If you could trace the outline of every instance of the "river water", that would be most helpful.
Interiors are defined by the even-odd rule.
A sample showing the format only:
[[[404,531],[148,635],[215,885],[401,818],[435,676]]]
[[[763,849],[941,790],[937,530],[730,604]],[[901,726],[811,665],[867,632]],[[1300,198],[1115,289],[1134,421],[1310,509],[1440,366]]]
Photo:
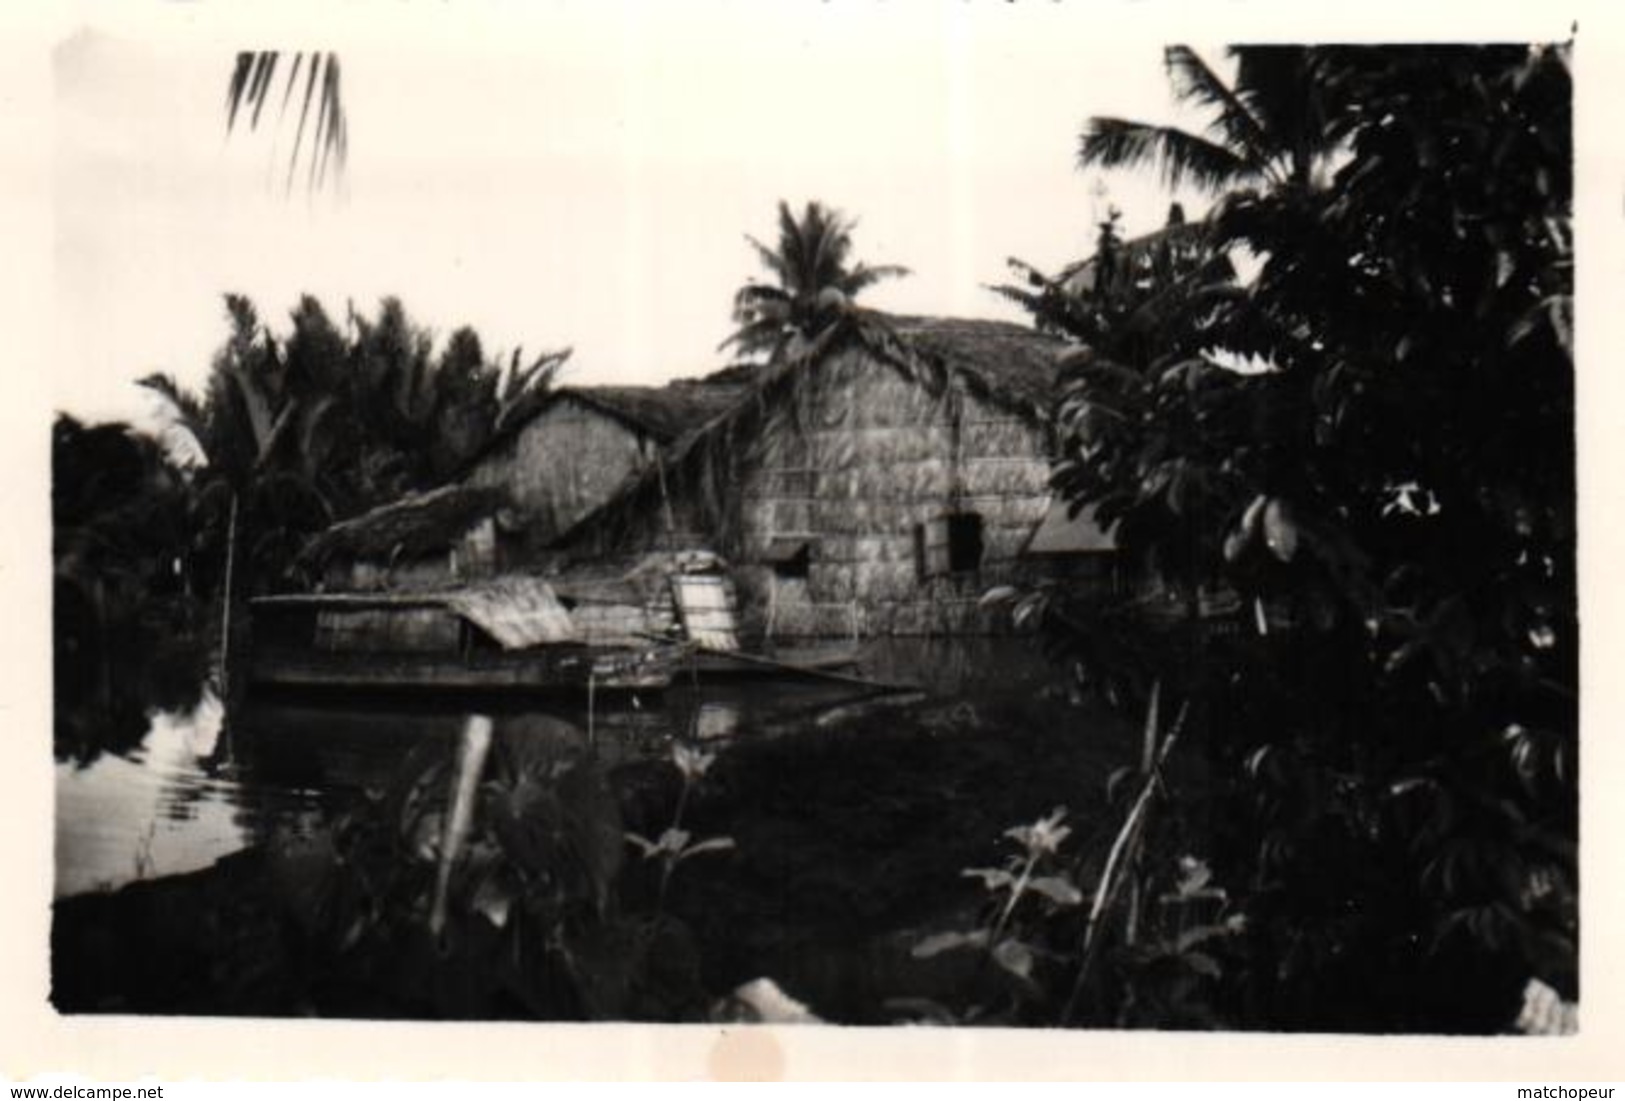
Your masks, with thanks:
[[[62,762],[56,767],[55,896],[61,898],[205,868],[224,856],[270,839],[311,835],[334,808],[348,804],[363,788],[384,786],[407,752],[429,741],[452,742],[467,716],[468,702],[322,699],[251,699],[228,723],[219,700],[210,695],[189,714],[154,713],[142,745],[126,755],[104,754],[85,766]],[[850,686],[812,681],[750,680],[672,688],[662,699],[627,701],[588,714],[582,706],[536,712],[538,720],[571,725],[590,735],[610,760],[665,755],[676,735],[722,741],[816,730],[816,717],[860,697]],[[1028,693],[1047,675],[1020,643],[988,646],[914,641],[871,644],[864,652],[862,671],[870,676],[916,683],[935,694],[980,685],[1003,692]]]

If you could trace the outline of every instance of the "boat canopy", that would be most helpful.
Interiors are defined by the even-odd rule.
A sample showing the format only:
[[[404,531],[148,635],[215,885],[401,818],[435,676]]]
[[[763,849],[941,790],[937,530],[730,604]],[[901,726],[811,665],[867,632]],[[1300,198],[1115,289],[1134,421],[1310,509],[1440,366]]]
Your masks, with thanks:
[[[257,610],[313,611],[320,617],[386,616],[440,609],[462,618],[488,634],[505,649],[520,649],[541,644],[582,641],[581,633],[547,581],[530,575],[510,575],[453,589],[406,592],[287,594],[254,598],[250,604]]]
[[[506,649],[519,649],[542,644],[577,641],[579,637],[574,623],[548,583],[540,578],[525,576],[510,576],[452,591],[445,595],[446,606],[490,635]]]

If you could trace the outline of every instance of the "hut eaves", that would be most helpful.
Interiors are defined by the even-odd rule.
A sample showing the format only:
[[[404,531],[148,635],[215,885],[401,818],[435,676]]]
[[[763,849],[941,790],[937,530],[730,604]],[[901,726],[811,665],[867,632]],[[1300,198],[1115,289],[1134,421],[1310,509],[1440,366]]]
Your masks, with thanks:
[[[522,415],[507,422],[466,466],[469,470],[508,445],[548,410],[567,400],[598,411],[665,447],[699,423],[703,423],[739,399],[746,388],[730,381],[704,379],[675,381],[662,386],[582,386],[559,388]]]
[[[671,471],[731,450],[729,443],[747,423],[792,390],[797,379],[823,359],[855,341],[898,370],[940,389],[948,378],[955,378],[978,396],[1034,423],[1045,423],[1054,400],[1061,356],[1078,351],[1077,346],[1029,327],[1004,321],[892,315],[859,310],[855,324],[822,337],[798,357],[757,366],[755,376],[742,393],[709,419],[694,426],[669,447],[662,467]],[[663,471],[651,469],[635,479],[622,492],[582,518],[557,541],[567,545],[576,532],[587,530],[605,516],[659,493]],[[729,368],[730,379],[740,374]]]
[[[408,560],[451,548],[473,525],[499,511],[508,502],[504,491],[494,488],[451,485],[409,496],[333,525],[312,538],[299,554],[301,564],[318,569],[336,558],[383,561]]]

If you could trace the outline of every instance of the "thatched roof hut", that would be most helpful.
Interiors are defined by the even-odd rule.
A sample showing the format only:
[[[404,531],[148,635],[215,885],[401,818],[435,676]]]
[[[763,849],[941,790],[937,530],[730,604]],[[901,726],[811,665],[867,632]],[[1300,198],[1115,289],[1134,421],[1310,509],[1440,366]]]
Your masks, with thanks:
[[[704,423],[741,396],[743,387],[701,380],[661,386],[601,386],[560,388],[530,414],[510,424],[473,464],[466,480],[472,486],[504,488],[513,504],[521,537],[516,554],[544,545],[619,490],[627,479],[651,468],[663,450],[696,425]]]
[[[742,594],[765,628],[777,634],[823,635],[853,632],[919,634],[977,631],[988,626],[976,606],[981,592],[1018,567],[1020,555],[1050,505],[1049,470],[1053,441],[1049,415],[1064,342],[1018,325],[995,321],[893,316],[858,310],[851,324],[832,331],[794,357],[760,367],[745,395],[671,445],[661,462],[575,526],[557,545],[580,558],[681,546],[710,546],[734,562]]]
[[[496,517],[508,504],[505,492],[497,488],[451,485],[403,498],[332,526],[312,538],[301,551],[297,566],[329,587],[352,588],[410,587],[491,572]]]

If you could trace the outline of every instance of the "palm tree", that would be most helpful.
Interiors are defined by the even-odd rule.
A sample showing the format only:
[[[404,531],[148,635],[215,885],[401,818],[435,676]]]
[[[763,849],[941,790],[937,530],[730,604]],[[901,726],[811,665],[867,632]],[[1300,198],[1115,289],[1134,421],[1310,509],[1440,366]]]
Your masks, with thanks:
[[[412,322],[398,299],[386,298],[373,319],[350,314],[351,336],[341,333],[315,299],[306,295],[292,313],[292,331],[285,340],[270,332],[246,297],[227,295],[231,332],[214,361],[203,397],[195,396],[166,375],[154,374],[139,383],[161,398],[165,443],[170,453],[187,459],[201,542],[215,552],[202,557],[223,561],[235,547],[252,586],[276,581],[306,537],[335,520],[353,516],[410,492],[433,488],[456,476],[493,438],[544,400],[570,349],[540,353],[526,362],[517,348],[507,360],[488,359],[473,329],[458,329],[437,357],[431,333]]]
[[[1354,127],[1355,116],[1340,94],[1333,49],[1286,45],[1232,46],[1226,52],[1236,63],[1235,82],[1227,85],[1190,46],[1171,46],[1165,52],[1165,65],[1178,100],[1210,110],[1213,117],[1203,136],[1176,128],[1106,117],[1090,118],[1083,131],[1078,152],[1080,168],[1157,166],[1170,190],[1187,182],[1211,194],[1239,191],[1308,192],[1321,184],[1328,164]]]
[[[854,221],[816,201],[809,202],[798,220],[782,200],[779,205],[779,239],[775,249],[747,235],[747,240],[773,278],[771,283],[751,281],[736,294],[733,316],[739,328],[722,344],[748,354],[767,352],[775,359],[796,344],[809,344],[851,315],[853,299],[862,291],[884,279],[907,275],[908,269],[894,265],[848,265]]]

